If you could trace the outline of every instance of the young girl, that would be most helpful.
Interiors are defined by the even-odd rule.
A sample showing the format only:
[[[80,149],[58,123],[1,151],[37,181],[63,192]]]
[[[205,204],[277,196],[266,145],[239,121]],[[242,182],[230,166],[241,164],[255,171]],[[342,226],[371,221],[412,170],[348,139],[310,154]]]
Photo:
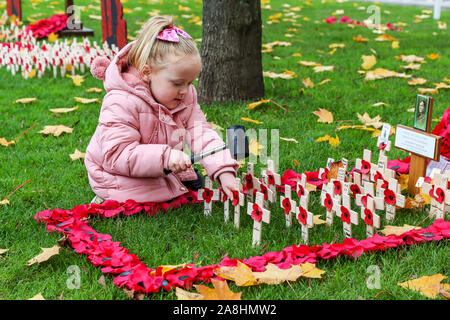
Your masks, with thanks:
[[[191,166],[190,157],[182,151],[186,142],[194,155],[222,146],[224,142],[208,123],[197,102],[196,91],[192,83],[197,77],[201,69],[201,59],[194,40],[185,32],[173,25],[173,20],[169,17],[157,16],[150,19],[143,27],[137,39],[121,49],[111,62],[105,58],[98,58],[91,64],[91,72],[96,78],[104,80],[104,87],[107,92],[103,100],[97,128],[86,150],[85,163],[90,184],[97,197],[123,202],[130,199],[140,202],[162,202],[170,200],[188,192],[186,181],[201,179]],[[237,162],[231,157],[229,150],[225,150],[205,158],[201,162],[211,180],[220,184],[228,197],[232,198],[238,166]],[[167,170],[173,171],[167,174]]]

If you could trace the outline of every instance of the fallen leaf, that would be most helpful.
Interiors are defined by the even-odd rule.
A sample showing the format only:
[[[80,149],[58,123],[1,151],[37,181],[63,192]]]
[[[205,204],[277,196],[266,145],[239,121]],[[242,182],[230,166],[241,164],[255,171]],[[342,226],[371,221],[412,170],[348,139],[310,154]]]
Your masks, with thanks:
[[[4,137],[0,138],[0,145],[7,147],[12,144],[15,144],[15,141],[14,140],[10,141],[8,141],[4,138],[2,138]]]
[[[74,97],[75,101],[78,102],[85,104],[94,103],[100,103],[100,100],[97,98],[87,99],[89,98]]]
[[[210,288],[204,285],[194,285],[195,289],[203,296],[203,300],[241,300],[242,292],[235,293],[230,290],[226,281],[223,281],[215,279],[211,279],[214,289]]]
[[[259,150],[264,148],[264,146],[260,145],[256,138],[252,138],[250,139],[249,148],[249,152],[254,155],[259,156]]]
[[[389,106],[389,104],[383,102],[379,102],[372,105],[372,106],[376,107],[381,106]]]
[[[397,39],[385,33],[381,35],[374,40],[378,41],[393,41],[397,40]]]
[[[53,256],[59,254],[59,249],[61,248],[57,245],[52,246],[54,247],[48,248],[41,248],[42,252],[38,255],[34,257],[29,260],[27,266],[32,266],[30,265],[38,264],[42,262],[46,261]]]
[[[358,37],[353,36],[353,40],[359,42],[367,42],[370,40],[367,38],[365,38],[360,35],[356,36]]]
[[[285,141],[298,143],[298,141],[294,138],[288,138],[280,137],[280,139]]]
[[[306,88],[311,87],[311,88],[314,87],[314,84],[309,77],[306,79],[302,79],[302,82]]]
[[[407,75],[404,73],[400,73],[382,68],[376,68],[376,69],[365,72],[365,79],[366,81],[370,80],[374,80],[388,78],[394,77],[401,78],[408,78],[412,77],[411,75]]]
[[[198,293],[193,293],[182,289],[178,287],[176,287],[176,295],[179,301],[180,300],[204,300],[202,295]]]
[[[8,249],[0,249],[0,255],[2,255],[6,253],[6,252],[10,250]]]
[[[250,267],[238,260],[237,265],[238,266],[230,267],[223,266],[215,270],[215,274],[220,277],[229,280],[234,281],[237,286],[250,286],[258,284],[254,275]]]
[[[9,205],[10,203],[8,199],[5,199],[0,201],[0,205]]]
[[[321,275],[325,273],[325,271],[317,268],[315,265],[316,264],[309,263],[305,263],[300,265],[302,267],[303,271],[302,277],[305,278],[322,278],[322,276]]]
[[[315,72],[318,73],[316,72],[332,71],[334,70],[334,66],[316,66],[313,68],[314,72]]]
[[[436,60],[441,58],[438,54],[434,53],[430,53],[432,54],[427,54],[426,57],[427,57],[431,60]]]
[[[396,226],[386,225],[383,230],[381,230],[379,231],[385,235],[385,236],[392,235],[399,235],[406,232],[413,230],[418,230],[422,228],[413,226],[405,224],[402,226]]]
[[[419,70],[421,66],[421,64],[417,64],[411,63],[405,66],[401,66],[401,68],[409,70]]]
[[[407,83],[410,85],[421,85],[426,83],[427,81],[426,79],[422,78],[413,78]]]
[[[294,265],[287,269],[279,269],[275,264],[267,263],[265,272],[253,272],[253,274],[257,282],[257,283],[272,284],[279,284],[285,281],[296,281],[304,273],[303,268],[299,265]]]
[[[326,136],[319,137],[319,138],[314,141],[317,142],[327,142],[333,147],[335,147],[339,145],[340,143],[339,137],[336,135],[336,137],[334,138],[328,135],[324,135]]]
[[[57,41],[58,39],[58,34],[56,34],[52,32],[52,34],[51,32],[48,36],[48,42],[52,43]]]
[[[87,88],[86,92],[90,92],[101,93],[103,90],[99,88],[93,87],[88,89]]]
[[[438,295],[441,288],[441,281],[448,277],[441,274],[436,274],[431,276],[423,276],[419,278],[407,281],[400,283],[396,283],[400,286],[404,288],[419,292],[420,294],[430,298],[435,299]]]
[[[286,71],[280,74],[269,71],[265,71],[264,73],[263,71],[263,76],[276,79],[277,78],[279,78],[287,80],[295,78],[296,75],[295,72],[290,71]]]
[[[321,219],[321,215],[313,215],[313,224],[315,225],[326,224],[326,220]],[[309,228],[313,228],[313,226],[309,226]]]
[[[81,86],[81,84],[84,80],[84,77],[79,75],[65,75],[70,78],[71,78],[75,86]]]
[[[436,94],[438,93],[438,89],[434,88],[418,88],[419,93],[422,94]]]
[[[257,124],[261,124],[263,123],[257,120],[255,120],[245,117],[241,117],[241,121],[242,120],[246,122],[249,122]]]
[[[298,62],[300,65],[307,66],[311,66],[315,67],[316,66],[320,66],[321,64],[311,61],[300,61]]]
[[[105,289],[107,289],[106,280],[104,275],[103,275],[98,279],[97,283],[98,283]]]
[[[264,103],[266,103],[270,102],[270,100],[262,99],[262,100],[252,103],[248,105],[247,104],[247,109],[250,109],[251,110]]]
[[[51,134],[57,137],[63,133],[64,132],[68,133],[72,133],[73,132],[73,128],[70,128],[66,126],[62,125],[53,125],[48,126],[45,126],[43,130],[42,130],[37,133],[41,133],[47,135]]]
[[[371,126],[377,129],[383,126],[383,122],[380,122],[381,118],[379,115],[375,116],[374,118],[370,118],[370,117],[366,111],[364,114],[365,115],[359,115],[361,114],[357,113],[358,118],[363,124],[367,126]]]
[[[69,155],[72,160],[74,161],[80,159],[84,159],[85,155],[86,154],[81,152],[77,149],[75,149],[74,153]]]
[[[325,79],[319,83],[318,84],[318,85],[322,85],[326,83],[331,81],[331,79],[327,79],[329,78]]]
[[[424,63],[425,61],[423,57],[421,57],[414,55],[401,55],[394,57],[397,59],[399,59],[404,62],[411,63],[417,62],[420,63]]]
[[[345,46],[345,44],[339,43],[333,43],[329,45],[329,48],[344,48]]]
[[[391,49],[398,49],[399,47],[399,41],[395,40],[396,41],[392,41],[391,47],[393,48]]]
[[[69,108],[60,108],[50,109],[48,110],[54,113],[66,113],[74,111],[78,109],[80,107],[76,106],[75,107]]]
[[[17,103],[26,104],[31,103],[37,100],[37,98],[24,98],[20,99],[15,100],[14,104],[15,103]]]
[[[363,61],[362,65],[361,65],[363,69],[367,70],[372,68],[376,63],[376,57],[374,55],[366,56],[368,55],[363,55],[362,57]]]
[[[45,300],[45,299],[42,295],[41,293],[36,294],[38,295],[32,296],[34,297],[27,299],[30,300]]]
[[[439,289],[439,294],[441,295],[443,299],[448,300],[450,300],[450,284],[441,284],[440,291]]]
[[[449,85],[445,83],[442,82],[438,83],[432,83],[435,85],[435,89],[450,89],[450,85]]]
[[[317,121],[317,122],[326,123],[332,123],[333,121],[333,114],[329,111],[325,109],[321,108],[320,107],[318,111],[315,111],[311,112],[315,115],[319,117]]]

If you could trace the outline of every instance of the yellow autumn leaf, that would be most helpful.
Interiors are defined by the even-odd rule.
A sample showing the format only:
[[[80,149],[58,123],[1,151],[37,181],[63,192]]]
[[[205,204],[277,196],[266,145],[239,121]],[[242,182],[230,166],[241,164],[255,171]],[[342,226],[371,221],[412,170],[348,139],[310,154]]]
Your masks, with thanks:
[[[277,266],[271,263],[267,263],[265,271],[261,272],[253,272],[253,275],[257,283],[262,284],[260,283],[269,284],[279,284],[285,281],[296,281],[304,273],[303,268],[299,265],[293,265],[287,269],[281,269]]]
[[[317,268],[315,265],[316,264],[309,263],[305,263],[300,265],[302,267],[303,271],[302,277],[305,278],[322,278],[322,276],[320,276],[326,272],[322,270]]]
[[[74,161],[80,159],[84,159],[85,155],[86,154],[81,152],[77,149],[75,149],[74,153],[69,155],[72,160]]]
[[[419,93],[422,94],[436,94],[438,93],[438,89],[434,88],[418,88]]]
[[[81,84],[84,80],[84,77],[79,75],[65,75],[69,78],[71,78],[75,86],[81,86]]]
[[[438,54],[434,53],[430,53],[432,54],[427,54],[426,57],[427,57],[431,60],[436,60],[441,58]]]
[[[367,126],[371,126],[377,129],[383,126],[383,122],[379,121],[381,120],[381,117],[378,115],[373,118],[372,119],[366,111],[363,115],[359,115],[361,114],[357,113],[358,118],[363,124]]]
[[[93,87],[88,89],[87,88],[86,92],[90,92],[101,93],[103,90],[99,88]]]
[[[319,138],[314,141],[317,142],[327,142],[333,147],[335,147],[339,145],[340,143],[339,137],[336,135],[336,137],[334,138],[328,135],[324,135],[326,136],[319,137]]]
[[[42,252],[36,256],[32,258],[28,261],[27,266],[30,266],[34,264],[38,264],[42,262],[46,261],[52,257],[53,256],[59,254],[59,249],[61,248],[57,245],[52,246],[54,247],[48,248],[41,248]]]
[[[264,146],[259,144],[259,143],[256,138],[251,138],[249,144],[249,152],[254,155],[259,156],[259,150],[264,148]]]
[[[9,251],[9,249],[0,249],[0,255],[2,255]]]
[[[400,56],[395,56],[395,58],[407,63],[413,63],[415,62],[420,63],[424,63],[425,61],[423,57],[421,57],[414,55],[398,55]]]
[[[360,35],[356,36],[357,37],[353,36],[353,40],[357,42],[367,42],[370,40],[367,38],[365,38]]]
[[[450,89],[450,85],[449,85],[445,83],[442,82],[438,83],[432,83],[435,85],[435,89]]]
[[[314,84],[309,77],[305,79],[302,79],[302,82],[306,88],[310,87],[313,88],[314,86]]]
[[[389,104],[383,102],[379,102],[371,105],[375,107],[382,106],[389,106]]]
[[[247,109],[250,109],[251,110],[264,103],[270,102],[270,100],[263,99],[261,100],[247,105]]]
[[[329,111],[325,109],[321,108],[319,108],[319,110],[311,112],[315,115],[319,117],[317,121],[317,122],[326,123],[332,123],[333,121],[333,114]]]
[[[94,103],[100,103],[100,100],[97,98],[90,98],[92,99],[79,97],[74,97],[75,101],[78,102],[85,104]]]
[[[288,70],[282,73],[277,73],[269,71],[265,71],[263,72],[263,76],[271,78],[279,78],[287,80],[295,78],[296,75],[295,72],[289,71]]]
[[[381,35],[374,40],[378,41],[393,41],[397,40],[397,39],[385,33]]]
[[[21,98],[23,99],[18,99],[13,102],[13,103],[17,103],[26,104],[31,103],[37,100],[37,98]]]
[[[210,288],[204,285],[194,285],[195,289],[203,296],[202,300],[241,300],[241,296],[242,292],[238,292],[236,293],[231,291],[226,281],[223,281],[215,279],[211,279],[214,288]]]
[[[303,66],[310,66],[314,67],[316,66],[320,66],[321,64],[311,61],[300,61],[297,63]]]
[[[326,83],[331,81],[331,79],[327,79],[329,78],[325,79],[316,85],[319,85],[317,86],[322,85]]]
[[[50,109],[48,110],[54,113],[68,113],[76,110],[80,107],[76,106],[75,107],[69,108],[58,108]]]
[[[237,286],[249,286],[258,284],[254,275],[250,267],[240,261],[238,261],[236,266],[230,267],[223,266],[219,268],[214,271],[216,275],[222,278],[229,280],[234,281]]]
[[[58,39],[58,34],[52,33],[51,32],[48,36],[48,42],[52,43],[57,41]]]
[[[362,57],[363,61],[362,65],[361,65],[363,69],[367,70],[372,68],[376,63],[376,57],[374,55],[366,56],[368,55],[363,55]]]
[[[10,145],[15,144],[15,141],[14,140],[8,141],[7,142],[6,138],[2,138],[4,137],[0,138],[0,145],[7,147]]]
[[[395,40],[396,41],[392,41],[391,47],[393,48],[391,49],[398,49],[399,47],[399,41]]]
[[[314,72],[317,72],[332,71],[334,70],[334,66],[316,66],[314,67],[313,68]]]
[[[410,78],[412,79],[408,81],[409,86],[410,85],[421,85],[426,83],[427,81],[426,79],[422,78]]]
[[[400,286],[404,288],[419,292],[420,294],[430,298],[435,299],[438,295],[441,288],[441,281],[448,277],[441,274],[435,274],[431,276],[423,276],[419,278],[407,281],[400,283],[396,283]]]
[[[412,77],[411,75],[407,75],[404,73],[400,73],[382,68],[376,68],[376,69],[365,72],[365,79],[366,81],[371,80],[375,80],[379,79],[395,77],[400,78],[408,78]]]
[[[257,120],[252,119],[245,117],[241,117],[241,121],[242,119],[243,121],[257,124],[261,124],[263,123]]]
[[[33,68],[30,72],[29,71],[27,77],[30,79],[35,77],[37,72],[36,69]]]
[[[406,232],[413,230],[418,230],[422,228],[413,226],[405,224],[402,226],[396,226],[386,225],[383,230],[381,230],[379,231],[385,235],[385,236],[392,235],[400,235]]]
[[[409,70],[419,70],[421,66],[421,64],[417,64],[411,63],[405,66],[401,66],[401,68]]]
[[[5,199],[0,201],[0,205],[9,205],[10,203],[8,199]]]
[[[321,219],[321,216],[319,215],[313,215],[313,224],[315,225],[326,224],[326,220]],[[309,228],[313,228],[313,226],[308,226]],[[311,185],[315,187],[317,186]],[[310,191],[309,189],[308,191]]]
[[[45,300],[45,298],[41,295],[43,294],[39,293],[37,294],[31,298],[27,299],[30,300]]]
[[[43,130],[42,130],[37,133],[41,133],[47,135],[51,134],[57,137],[63,133],[65,132],[68,133],[72,133],[74,129],[63,125],[48,125],[50,126],[45,126]]]

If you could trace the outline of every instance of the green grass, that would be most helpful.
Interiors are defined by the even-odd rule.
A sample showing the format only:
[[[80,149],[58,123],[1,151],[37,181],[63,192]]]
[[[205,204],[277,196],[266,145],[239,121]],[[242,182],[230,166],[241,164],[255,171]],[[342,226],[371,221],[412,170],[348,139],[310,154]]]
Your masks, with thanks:
[[[403,32],[387,32],[400,40],[400,48],[393,50],[390,42],[378,42],[373,40],[379,35],[364,27],[351,28],[343,24],[328,25],[322,21],[338,9],[343,9],[350,18],[362,21],[371,15],[357,7],[368,3],[343,3],[312,1],[314,6],[307,6],[301,1],[291,1],[291,6],[303,5],[296,23],[290,21],[268,24],[268,17],[286,9],[281,1],[271,0],[271,10],[263,9],[263,44],[277,40],[292,42],[291,47],[275,47],[274,52],[263,54],[263,70],[280,73],[288,69],[299,75],[293,80],[265,79],[266,98],[290,107],[286,113],[272,104],[262,105],[254,110],[245,109],[247,103],[202,106],[208,120],[224,128],[242,122],[241,117],[247,117],[261,121],[261,125],[244,123],[248,129],[266,129],[270,141],[271,129],[278,129],[280,137],[298,139],[298,144],[280,140],[279,170],[313,171],[325,166],[328,157],[349,159],[351,167],[357,157],[361,158],[364,147],[376,151],[376,141],[369,132],[353,130],[336,131],[340,123],[359,124],[356,113],[368,112],[372,118],[379,114],[383,122],[412,126],[413,114],[406,111],[414,106],[417,89],[406,84],[408,79],[385,79],[366,83],[358,72],[363,56],[376,52],[377,66],[401,72],[401,62],[394,56],[414,54],[422,57],[433,52],[439,54],[440,60],[426,60],[421,69],[407,72],[428,79],[427,88],[449,76],[450,52],[448,30],[438,29],[437,22],[430,18],[414,24],[415,15],[420,15],[422,8],[381,5],[381,23],[407,22]],[[32,180],[9,198],[10,205],[0,206],[0,247],[10,250],[0,258],[0,299],[27,299],[40,292],[47,299],[127,299],[122,290],[113,286],[112,275],[106,275],[107,287],[103,288],[97,281],[102,275],[100,268],[93,267],[84,257],[67,248],[47,262],[29,267],[25,266],[29,259],[40,253],[40,247],[52,247],[61,235],[46,232],[44,225],[38,225],[33,218],[36,213],[47,208],[69,209],[79,204],[86,204],[93,198],[83,161],[71,161],[69,155],[77,148],[84,152],[95,129],[100,109],[100,104],[81,105],[76,112],[56,116],[47,110],[52,108],[72,107],[76,104],[72,97],[102,98],[103,94],[87,93],[86,88],[102,87],[102,83],[88,74],[81,87],[75,87],[69,78],[54,79],[50,74],[40,79],[23,80],[19,75],[11,76],[3,67],[0,71],[0,115],[2,122],[0,136],[12,141],[33,124],[39,123],[14,145],[0,150],[0,201],[26,180]],[[110,234],[150,267],[168,264],[191,263],[196,255],[199,265],[218,264],[225,254],[232,258],[244,258],[282,249],[300,241],[301,231],[297,222],[287,231],[281,209],[273,204],[271,226],[263,225],[262,247],[251,248],[252,222],[242,209],[241,227],[238,232],[231,223],[223,224],[223,207],[215,203],[212,217],[204,217],[202,206],[189,206],[152,217],[141,215],[107,220],[92,218],[89,224],[99,232]],[[233,291],[242,291],[243,299],[427,299],[415,292],[403,289],[396,284],[417,277],[439,273],[449,276],[448,262],[450,257],[448,240],[364,255],[354,261],[343,256],[337,259],[317,262],[317,267],[326,271],[322,279],[300,280],[290,284],[241,288],[230,284]],[[136,1],[129,0],[124,6],[134,10],[126,14],[129,35],[134,35],[149,16],[146,12],[158,9],[162,13],[176,16],[177,25],[181,25],[195,38],[201,38],[201,26],[192,24],[183,15],[201,16],[201,3],[197,1]],[[337,221],[330,229],[320,225],[310,231],[310,244],[343,242],[342,224]],[[393,225],[417,224],[426,217],[427,211],[399,210]],[[24,21],[31,13],[44,12],[46,17],[63,8],[63,1],[51,8],[49,2],[41,2],[33,9],[30,2],[23,2]],[[434,96],[433,118],[439,118],[449,106],[450,92],[444,89]],[[73,133],[46,137],[38,133],[46,125],[61,124],[71,126],[76,123]],[[81,14],[85,26],[95,30],[95,40],[101,41],[101,21],[89,19],[87,15],[101,15],[99,10],[89,9]],[[381,289],[367,289],[367,268],[373,264],[380,268]],[[73,264],[81,269],[81,289],[69,290],[66,283],[70,276],[66,271]],[[298,60],[315,61],[324,65],[336,65],[334,72],[314,73],[312,68],[299,66]],[[318,123],[311,111],[326,108],[334,114],[333,124]],[[335,148],[313,141],[326,134],[339,136],[341,144]],[[300,95],[301,80],[308,77],[316,84],[328,77],[332,82],[306,89]],[[309,210],[324,215],[324,208],[318,205],[318,194],[312,194]],[[175,293],[162,291],[145,299],[176,299]],[[11,103],[18,98],[37,97],[36,103],[23,105]],[[353,226],[354,238],[365,238],[365,225]],[[407,157],[406,153],[394,148],[388,153],[389,159]],[[330,43],[346,43],[345,48],[340,48],[332,55],[328,54]],[[368,43],[355,42],[351,38],[359,34],[370,39]],[[285,37],[288,28],[297,28],[294,38]],[[444,10],[440,21],[449,21],[450,12]],[[376,107],[370,106],[381,100],[390,106]],[[258,160],[257,174],[266,165]],[[89,5],[90,1],[77,1],[77,5]],[[192,10],[178,11],[179,4]],[[272,156],[268,145],[262,152]],[[432,221],[426,220],[421,226],[428,226]],[[302,58],[291,56],[300,51]]]

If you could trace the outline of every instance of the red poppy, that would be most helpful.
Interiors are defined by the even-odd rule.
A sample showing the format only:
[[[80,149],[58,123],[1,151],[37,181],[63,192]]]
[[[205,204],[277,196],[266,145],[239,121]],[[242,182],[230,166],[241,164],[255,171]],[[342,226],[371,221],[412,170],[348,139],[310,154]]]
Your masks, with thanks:
[[[327,193],[325,198],[324,201],[324,206],[326,207],[327,211],[331,211],[331,210],[333,206],[333,201],[330,195],[330,194]]]
[[[328,167],[327,169],[326,167],[320,176],[320,179],[323,181],[328,180],[327,176],[329,171]]]
[[[433,197],[437,202],[441,204],[443,201],[445,197],[445,193],[442,189],[438,187],[436,190],[436,195],[437,196]]]
[[[252,189],[253,187],[253,176],[251,174],[247,174],[246,176],[245,174],[245,178],[246,186],[248,189]]]
[[[258,222],[260,222],[262,219],[262,211],[258,204],[254,203],[253,206],[253,210],[251,214],[252,219]]]
[[[303,224],[301,225],[306,225],[307,221],[307,211],[301,206],[299,206],[299,210],[298,219],[299,223]]]
[[[391,205],[395,205],[396,201],[396,197],[395,193],[391,190],[389,189],[385,189],[384,194],[384,200],[387,204]]]
[[[337,181],[333,181],[334,187],[334,194],[337,195],[341,195],[342,193],[342,187],[341,182],[336,180]]]
[[[380,179],[384,181],[385,180],[382,174],[383,173],[381,173],[378,171],[376,171],[376,174],[374,176],[374,181],[376,182]]]
[[[266,186],[262,184],[260,186],[260,191],[264,196],[264,200],[267,200],[268,198],[268,190]]]
[[[350,223],[350,213],[349,211],[346,207],[342,206],[340,207],[341,213],[341,219],[343,223],[351,224]]]
[[[291,207],[291,202],[289,198],[284,198],[283,202],[282,200],[282,205],[284,209],[285,214],[288,215],[290,213]]]
[[[224,191],[222,189],[222,197],[221,201],[224,202],[228,200],[228,198]]]
[[[275,179],[273,174],[268,173],[268,185],[271,186],[271,185],[275,185]]]
[[[213,195],[213,191],[211,189],[205,188],[203,190],[202,196],[206,203],[210,203]]]
[[[232,205],[235,206],[239,203],[239,191],[235,190],[232,191],[233,194]]]
[[[370,172],[371,166],[370,162],[366,161],[367,160],[362,160],[361,163],[361,167],[360,172],[363,174],[369,174]]]
[[[367,199],[368,197],[372,197],[373,198],[370,194],[368,194],[361,197],[361,202],[363,206],[363,207],[367,207]]]
[[[372,226],[373,224],[373,213],[367,208],[365,208],[364,213],[365,217],[364,221],[366,225]]]
[[[304,186],[298,185],[297,196],[300,198],[305,195],[305,191],[303,187]]]
[[[383,142],[381,142],[378,146],[380,150],[384,150],[385,149],[387,145]]]
[[[352,184],[350,187],[350,191],[352,192],[354,199],[356,199],[356,195],[361,193],[360,187],[356,184]]]

